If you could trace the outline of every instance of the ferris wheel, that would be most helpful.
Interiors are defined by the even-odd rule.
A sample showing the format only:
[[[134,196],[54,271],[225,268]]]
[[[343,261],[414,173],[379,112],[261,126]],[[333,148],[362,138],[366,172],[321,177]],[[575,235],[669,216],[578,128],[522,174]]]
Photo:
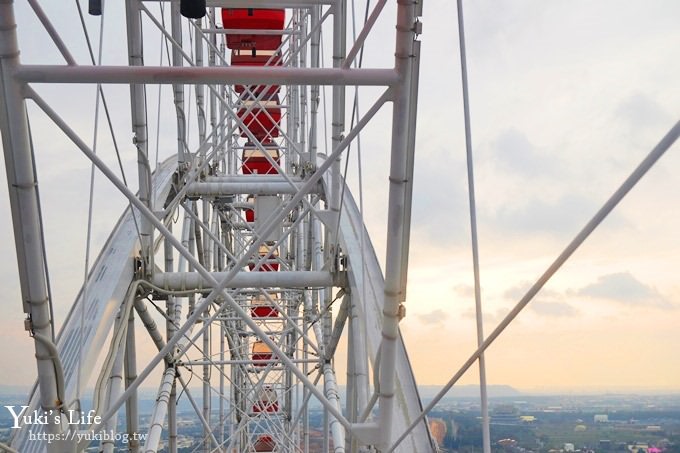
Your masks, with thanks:
[[[435,451],[398,325],[404,311],[418,79],[421,2],[369,3],[359,25],[353,17],[352,39],[348,39],[348,2],[335,0],[168,2],[129,1],[108,5],[90,2],[90,13],[101,20],[99,56],[88,38],[91,61],[77,61],[55,23],[60,18],[32,0],[26,4],[0,3],[2,129],[26,327],[34,342],[39,377],[25,413],[45,416],[43,424],[24,418],[6,449],[24,452],[105,451],[213,451]],[[93,165],[93,175],[107,179],[127,206],[95,260],[89,263],[92,187],[91,178],[85,280],[62,325],[56,326],[44,237],[51,227],[42,217],[35,160],[43,151],[34,125],[47,117]],[[383,275],[363,220],[363,208],[346,183],[349,148],[360,149],[360,133],[391,103],[391,132],[384,134],[383,160],[390,163],[386,269]],[[61,113],[74,106],[51,102],[40,92],[53,84],[96,88],[95,127],[109,123],[112,145],[92,144]],[[369,67],[363,60],[363,47],[377,21],[386,15],[396,27],[390,68]],[[19,58],[22,28],[39,25],[58,57],[27,63]],[[132,146],[119,144],[114,126],[117,101],[129,106]],[[102,62],[103,23],[117,35],[122,61]],[[190,440],[181,435],[178,403],[190,404],[198,431]],[[156,387],[152,416],[140,417],[139,388]],[[363,89],[375,95],[371,107],[359,112],[358,93]],[[323,418],[318,442],[309,423],[316,407]],[[346,390],[342,393],[336,366],[346,369]],[[123,172],[127,160],[136,161],[136,178]],[[109,90],[123,87],[130,96],[108,96]],[[26,16],[32,16],[32,26],[16,21]],[[94,19],[79,11],[83,24]]]
[[[25,329],[35,348],[23,365],[37,366],[38,378],[25,406],[15,406],[16,424],[8,445],[0,442],[0,451],[21,452],[131,451],[272,452],[413,452],[438,451],[427,421],[427,413],[469,368],[479,363],[484,453],[490,452],[483,353],[679,136],[680,124],[674,126],[487,337],[482,334],[469,126],[466,130],[478,346],[437,396],[423,407],[399,325],[405,316],[420,56],[422,0],[368,2],[361,8],[347,0],[128,0],[111,5],[89,0],[89,16],[77,0],[73,7],[0,0],[0,120]],[[363,186],[368,177],[361,167],[367,156],[381,164],[389,197],[384,206],[365,208]],[[470,126],[461,0],[457,2],[465,120]],[[365,219],[373,209],[386,211],[383,233],[368,232]],[[50,185],[51,167],[66,169],[67,178]],[[61,298],[67,285],[81,288],[74,300]],[[381,51],[363,58],[370,43]],[[372,244],[385,249],[384,260],[379,259]],[[47,245],[56,243],[58,251],[50,256]],[[362,154],[362,140],[371,150]]]

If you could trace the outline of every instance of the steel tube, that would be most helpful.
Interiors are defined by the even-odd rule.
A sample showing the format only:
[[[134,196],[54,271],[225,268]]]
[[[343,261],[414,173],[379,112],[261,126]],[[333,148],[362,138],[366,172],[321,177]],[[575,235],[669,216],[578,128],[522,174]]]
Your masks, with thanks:
[[[232,184],[237,183],[280,183],[287,182],[287,179],[294,183],[305,183],[299,176],[294,176],[286,175],[286,177],[276,174],[266,174],[262,175],[258,174],[235,174],[231,175],[213,176],[209,176],[204,179],[205,182],[210,183],[228,183]]]
[[[130,84],[131,115],[133,130],[133,141],[137,151],[139,191],[139,198],[149,209],[153,210],[152,201],[150,197],[151,185],[151,171],[148,159],[148,137],[145,87],[140,84]],[[142,25],[138,2],[134,0],[126,0],[126,18],[128,53],[128,62],[131,70],[139,69],[143,64]],[[151,249],[153,242],[153,228],[148,219],[142,217],[140,221],[141,249],[141,255],[147,270],[153,268],[153,254]]]
[[[204,99],[205,95],[205,87],[201,84],[195,84],[195,91],[197,110],[198,129],[199,137],[199,143],[202,144],[205,142],[206,132],[206,124],[205,103]],[[195,37],[194,36],[195,54],[195,66],[199,67],[203,67],[203,45],[201,27],[201,19],[198,19],[194,21],[193,20]]]
[[[177,148],[178,162],[183,165],[188,159],[186,145],[186,129],[187,123],[184,111],[184,87],[181,80],[177,80],[172,84],[173,92],[173,98],[176,114],[177,132]],[[180,6],[178,2],[172,2],[170,11],[172,46],[172,69],[182,69],[183,62],[182,35],[182,31],[180,17]],[[161,27],[161,31],[168,33]]]
[[[250,288],[254,287],[269,288],[300,288],[342,286],[344,279],[342,274],[335,275],[322,271],[279,271],[277,272],[239,272],[229,282],[229,288]],[[194,272],[161,273],[157,272],[151,279],[152,284],[166,290],[210,290],[214,287],[211,282],[202,276]],[[212,273],[213,278],[219,281],[227,276],[227,272]]]
[[[202,387],[202,410],[203,418],[206,422],[203,431],[203,449],[204,453],[210,453],[210,440],[209,438],[212,432],[210,428],[211,407],[210,373],[212,364],[208,361],[203,364]],[[203,332],[203,337],[202,352],[205,357],[211,357],[210,340],[210,333],[211,331],[210,324],[207,324],[208,319],[207,312],[204,313],[203,322],[206,323],[206,328]]]
[[[125,352],[125,348],[120,348],[117,353],[109,378],[106,406],[107,407],[118,399],[122,392],[123,372]],[[106,438],[100,442],[103,453],[113,453],[115,448],[114,435],[117,429],[118,414],[115,414],[106,422],[105,427]],[[127,323],[127,320],[122,320],[122,322]]]
[[[143,299],[137,298],[134,303],[134,307],[138,314],[143,324],[147,330],[151,338],[158,349],[161,350],[166,344],[158,327],[155,321],[149,312]],[[168,353],[167,359],[170,361],[171,357]]]
[[[327,398],[336,408],[339,412],[341,409],[340,398],[334,371],[331,365],[327,363],[323,366],[324,384],[324,391]],[[338,421],[338,420],[331,416],[330,421],[330,428],[333,445],[333,452],[338,453],[345,453],[345,429]]]
[[[177,434],[176,385],[173,384],[169,397],[168,408],[168,449],[169,453],[177,453]],[[175,330],[175,319],[178,318],[176,311],[181,305],[177,304],[174,296],[168,296],[166,303],[166,340],[173,337]],[[168,241],[164,241],[165,266],[164,271],[169,272],[174,271],[174,255],[172,246]],[[172,224],[168,224],[168,231],[172,232]]]
[[[252,365],[255,363],[265,365],[281,363],[278,359],[274,358],[269,360],[255,360],[257,361],[249,360],[193,360],[180,362],[181,365],[194,365],[199,366],[206,365]],[[291,359],[291,362],[296,364],[311,363],[318,363],[322,359],[316,358],[314,359]]]
[[[345,58],[346,46],[346,1],[338,1],[333,8],[333,67],[341,70],[342,64]],[[345,126],[345,87],[335,85],[332,89],[332,130],[331,134],[332,148],[335,149],[342,140]],[[340,209],[341,175],[341,155],[334,160],[331,170],[331,182],[329,201],[329,207],[331,211],[339,213]],[[334,259],[334,250],[326,248],[326,258],[330,260]],[[331,235],[330,244],[334,245],[336,242],[337,231],[330,230]]]
[[[468,81],[462,0],[457,0],[459,46],[461,66],[461,77],[463,97],[464,127],[465,135],[470,221],[474,286],[475,312],[477,335],[477,347],[481,346],[484,339],[479,256],[476,211],[475,190],[470,117]],[[490,423],[488,402],[485,357],[482,353],[478,359],[479,373],[480,398],[482,421],[482,441],[483,453],[491,453],[490,432]]]
[[[126,335],[124,368],[125,374],[125,388],[127,389],[132,382],[137,378],[136,369],[136,349],[134,325],[134,311],[130,311]],[[130,453],[138,453],[140,444],[137,438],[138,426],[138,396],[136,391],[132,391],[125,402],[126,419],[128,438],[128,448]]]
[[[293,30],[287,29],[280,30],[268,29],[248,29],[248,34],[263,35],[282,35],[297,34]],[[243,34],[243,29],[233,29],[211,28],[202,28],[201,31],[207,34]]]
[[[159,389],[151,420],[149,432],[143,448],[144,453],[156,453],[161,436],[164,423],[167,413],[170,394],[175,380],[176,370],[174,367],[168,367],[165,371]]]
[[[409,239],[404,234],[404,222],[405,209],[410,209],[411,202],[408,189],[409,169],[407,165],[409,151],[409,121],[411,105],[411,90],[412,60],[414,53],[416,14],[415,1],[398,2],[395,51],[395,69],[400,75],[401,82],[394,88],[392,127],[392,148],[391,153],[388,219],[386,245],[385,275],[381,359],[379,371],[379,422],[380,448],[387,448],[391,441],[392,429],[392,418],[395,411],[395,372],[400,304],[404,297],[402,283],[404,256],[409,251],[404,249],[404,241]]]
[[[19,81],[34,83],[62,83],[143,84],[173,84],[186,83],[221,84],[278,85],[311,84],[342,86],[391,86],[399,82],[399,77],[393,69],[345,69],[270,67],[158,67],[148,66],[131,68],[127,66],[95,66],[25,65],[19,65],[14,72]]]
[[[42,242],[43,230],[41,223],[37,177],[34,170],[35,164],[31,146],[25,101],[22,92],[22,85],[11,75],[20,64],[13,1],[0,2],[0,123],[6,172],[23,306],[30,332],[35,335],[33,340],[37,364],[38,384],[40,392],[40,410],[55,415],[59,413],[61,397],[57,389],[57,375],[54,362],[59,358],[52,358],[49,346],[37,338],[43,338],[51,343],[53,333],[50,316],[46,277],[45,256]],[[74,451],[75,445],[53,443],[46,446],[48,452]],[[46,433],[57,434],[62,430],[51,415],[46,428]]]
[[[187,193],[188,198],[204,196],[210,197],[234,194],[270,195],[287,194],[294,194],[302,187],[303,183],[297,183],[293,185],[286,182],[237,182],[233,183],[223,182],[198,182],[190,184]],[[322,189],[318,186],[308,192],[313,194],[319,193]]]

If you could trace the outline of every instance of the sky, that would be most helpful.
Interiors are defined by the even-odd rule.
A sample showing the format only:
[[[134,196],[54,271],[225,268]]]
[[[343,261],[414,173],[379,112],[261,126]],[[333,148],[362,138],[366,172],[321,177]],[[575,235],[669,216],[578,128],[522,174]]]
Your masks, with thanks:
[[[680,63],[676,57],[680,41],[680,4],[674,1],[495,1],[464,1],[485,334],[493,329],[680,116]],[[680,260],[680,212],[674,205],[680,182],[674,171],[680,161],[675,145],[576,253],[487,351],[487,379],[490,384],[505,384],[527,391],[679,391],[680,291],[675,273]],[[424,4],[420,85],[407,313],[401,327],[419,384],[443,385],[475,349],[476,339],[462,104],[455,1],[429,0]],[[35,140],[57,321],[62,321],[83,280],[89,164],[45,118],[31,107]],[[35,379],[32,343],[24,331],[6,184],[3,171],[0,192],[0,280],[7,295],[0,304],[0,359],[17,366],[0,368],[0,384],[22,385]],[[386,219],[390,108],[382,111],[362,136],[361,153],[364,215],[377,255],[384,260]],[[91,142],[94,105],[94,88],[69,86],[54,88],[39,86],[38,90]],[[23,5],[17,5],[22,59],[26,62],[60,63],[58,54]],[[99,250],[126,203],[100,178],[96,183],[92,250]],[[367,44],[364,67],[389,67],[393,52],[385,50],[385,42],[393,43],[393,9],[389,5]],[[80,63],[87,61],[74,11],[44,4]],[[136,180],[129,130],[129,105],[112,106],[129,179]],[[105,47],[104,62],[111,64],[125,58],[125,46],[111,38]],[[173,132],[153,138],[164,156],[174,147]],[[159,122],[172,124],[172,108],[166,86]],[[97,144],[104,159],[115,165],[110,142],[103,133]],[[349,180],[359,200],[356,149],[351,156]],[[109,99],[125,99],[127,87],[107,88]],[[376,92],[364,89],[360,106],[365,112]],[[471,369],[461,380],[465,385],[477,381],[477,369]],[[120,33],[115,17],[104,28],[109,35]],[[150,111],[155,111],[157,94],[150,88]]]

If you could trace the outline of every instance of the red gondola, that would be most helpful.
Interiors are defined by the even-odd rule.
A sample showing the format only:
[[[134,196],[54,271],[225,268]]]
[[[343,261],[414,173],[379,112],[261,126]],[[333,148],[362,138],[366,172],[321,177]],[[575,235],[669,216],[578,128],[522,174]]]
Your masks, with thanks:
[[[274,439],[268,435],[261,435],[257,440],[254,445],[254,452],[273,452],[276,446]]]
[[[255,258],[253,262],[248,265],[251,272],[255,269],[255,263],[261,259],[262,257],[269,256],[269,257],[264,263],[259,266],[259,271],[279,271],[279,263],[277,260],[278,256],[278,248],[274,249],[270,255],[270,249],[268,245],[262,244],[259,248],[259,252],[257,257]]]
[[[261,101],[257,103],[254,101],[245,101],[241,106],[237,112],[237,116],[244,124],[247,129],[260,141],[267,140],[279,136],[279,127],[281,119],[281,109],[278,101],[278,97],[274,96],[272,100]],[[246,131],[241,127],[241,137],[248,137]]]
[[[245,8],[236,9],[226,8],[222,8],[222,14],[223,28],[228,29],[251,30],[283,30],[285,19],[285,9],[267,9]],[[231,49],[240,49],[255,48],[259,50],[275,50],[281,45],[282,37],[280,34],[273,35],[251,34],[227,34],[227,46]]]
[[[279,408],[279,405],[276,391],[269,385],[265,385],[260,389],[258,399],[253,405],[252,410],[255,413],[259,413],[263,412],[272,413],[278,412]]]
[[[254,366],[259,367],[265,367],[268,362],[272,360],[273,356],[271,348],[262,341],[258,340],[253,343],[252,350],[252,358]]]
[[[252,298],[250,310],[251,317],[256,318],[274,318],[278,317],[278,312],[275,306],[269,303],[268,299],[264,295],[259,295]]]
[[[272,142],[264,143],[265,153],[250,142],[245,145],[242,155],[242,174],[277,174],[277,169],[275,168],[267,157],[267,154],[273,162],[280,166],[280,157],[279,150],[276,144]]]
[[[282,66],[282,59],[280,53],[273,51],[264,51],[252,49],[237,49],[232,51],[231,62],[232,66]],[[268,87],[265,94],[261,96],[260,95],[267,85],[250,85],[249,88],[254,95],[262,99],[269,100],[280,91],[280,85],[272,85]],[[235,85],[234,88],[236,92],[240,94],[245,91],[245,85]]]
[[[252,209],[246,209],[245,212],[246,221],[251,223],[255,221],[255,213],[254,209],[250,208]],[[247,197],[247,202],[254,205],[255,201],[255,196],[251,195]]]

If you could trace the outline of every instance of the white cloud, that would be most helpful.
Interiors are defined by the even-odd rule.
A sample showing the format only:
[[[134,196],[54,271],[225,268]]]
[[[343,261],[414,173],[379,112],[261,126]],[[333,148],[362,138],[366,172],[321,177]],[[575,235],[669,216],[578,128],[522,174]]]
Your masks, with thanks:
[[[561,236],[568,235],[575,235],[580,229],[597,211],[598,207],[592,199],[576,194],[567,194],[554,201],[548,201],[536,198],[527,201],[520,206],[507,206],[501,207],[492,219],[499,228],[510,234],[529,236],[539,233]]]
[[[471,299],[474,298],[474,286],[465,284],[458,284],[453,287],[453,292],[460,297],[469,298]]]
[[[579,315],[579,311],[567,302],[565,295],[560,291],[545,288],[540,291],[528,305],[528,309],[537,315],[551,317],[573,317]],[[526,282],[506,290],[503,294],[505,298],[517,303],[527,292],[531,285]]]
[[[421,323],[428,325],[435,324],[439,324],[445,322],[448,318],[448,313],[440,309],[436,309],[430,312],[422,313],[418,313],[415,315]]]
[[[530,303],[530,309],[535,313],[542,316],[557,317],[573,317],[579,314],[578,310],[571,305],[565,302],[551,302],[540,300]]]
[[[597,281],[586,286],[576,291],[577,295],[598,299],[602,299],[611,301],[630,306],[651,307],[666,309],[675,308],[675,306],[654,287],[644,284],[627,271],[600,276]]]
[[[523,178],[542,179],[555,176],[560,168],[558,158],[558,156],[547,156],[545,151],[539,150],[528,138],[525,134],[516,129],[512,128],[501,132],[496,138],[492,147],[492,155],[488,157],[499,162],[502,169],[515,175]]]

